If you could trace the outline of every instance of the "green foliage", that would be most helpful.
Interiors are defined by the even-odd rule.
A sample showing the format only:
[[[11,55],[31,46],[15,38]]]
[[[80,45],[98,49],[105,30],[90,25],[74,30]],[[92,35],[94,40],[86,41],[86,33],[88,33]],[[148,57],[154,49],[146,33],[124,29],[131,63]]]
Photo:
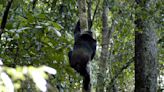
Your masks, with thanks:
[[[70,3],[70,2],[64,2],[67,6],[64,7],[66,8],[70,8],[72,9],[69,9],[68,13],[64,12],[61,17],[58,15],[60,11],[58,11],[60,8],[61,1],[57,1],[58,6],[55,6],[49,2],[54,2],[51,0],[46,3],[43,1],[38,0],[38,1],[34,10],[32,10],[32,2],[29,0],[23,0],[21,4],[14,2],[9,14],[8,21],[6,28],[2,35],[2,37],[0,43],[0,56],[3,60],[3,62],[5,66],[14,67],[18,65],[23,66],[34,66],[47,65],[52,67],[56,69],[58,73],[57,74],[55,78],[54,77],[51,85],[57,84],[62,85],[66,85],[64,86],[70,85],[69,78],[72,78],[74,82],[74,77],[75,77],[76,80],[78,76],[73,76],[71,75],[75,75],[74,71],[70,68],[69,63],[68,65],[67,53],[71,46],[68,44],[72,43],[73,37],[70,38],[70,33],[71,31],[74,27],[72,23],[75,19],[73,20],[66,21],[70,16],[71,11],[75,11],[75,8],[72,8],[73,7],[68,5],[65,3]],[[1,12],[5,6],[5,5],[0,4],[1,8],[0,7]],[[65,19],[62,19],[64,15]],[[72,2],[74,5],[75,3],[76,2]],[[55,11],[53,8],[56,7]],[[21,85],[19,81],[18,83],[20,85]],[[67,88],[72,89],[72,88],[67,87]],[[78,78],[77,83],[79,80]],[[2,13],[1,16],[2,18]]]
[[[48,75],[46,73],[52,74],[55,75],[57,71],[52,68],[46,66],[42,66],[37,68],[32,66],[27,67],[27,66],[22,67],[18,66],[15,68],[5,67],[1,66],[0,69],[0,83],[1,81],[0,88],[1,88],[0,91],[3,92],[14,92],[14,90],[18,90],[22,88],[22,87],[26,85],[27,86],[32,84],[32,81],[33,81],[34,84],[35,82],[35,86],[37,86],[32,89],[37,91],[38,92],[40,91],[38,90],[42,91],[46,91],[47,89],[47,82],[46,80],[48,79]],[[22,84],[26,82],[26,81],[30,81],[30,79],[31,81],[32,79],[31,83],[26,84]],[[28,89],[28,87],[25,88]]]
[[[41,89],[35,87],[39,81],[35,82],[33,74],[39,72],[38,76],[44,81],[46,79],[48,84],[51,85],[50,92],[54,88],[59,87],[60,90],[71,92],[79,91],[82,82],[82,78],[70,67],[68,60],[67,54],[70,49],[72,49],[73,43],[73,31],[76,23],[78,19],[78,9],[76,5],[76,0],[37,0],[34,10],[33,7],[33,0],[14,0],[14,3],[13,3],[9,13],[7,24],[1,38],[0,43],[0,57],[4,64],[2,67],[0,65],[0,74],[2,75],[8,76],[14,86],[15,89],[19,91],[23,90],[23,92],[30,90],[40,91]],[[108,68],[107,75],[105,79],[107,81],[106,86],[111,82],[111,79],[121,68],[123,66],[134,57],[134,31],[135,27],[134,22],[136,18],[141,16],[135,16],[136,13],[141,12],[142,18],[146,20],[150,19],[155,20],[156,24],[156,28],[158,37],[158,40],[163,39],[163,18],[163,9],[162,0],[157,0],[156,6],[151,6],[149,12],[140,8],[134,9],[137,7],[134,0],[127,1],[129,0],[114,1],[112,0],[108,2],[110,4],[109,9],[109,19],[108,23],[111,28],[113,22],[114,24],[114,31],[111,35],[109,50],[110,57],[108,59]],[[98,66],[97,67],[97,62],[99,59],[101,48],[100,49],[102,36],[101,34],[102,30],[102,23],[101,19],[102,9],[102,1],[100,0],[100,4],[93,22],[93,28],[97,37],[98,45],[97,53],[95,59],[92,63],[92,79],[94,88],[96,88],[96,78]],[[134,67],[132,64],[120,74],[115,83],[121,91],[128,92],[125,90],[133,90],[134,86]],[[163,77],[164,74],[162,69],[163,65],[163,40],[158,43],[159,53],[159,63],[160,73]],[[42,66],[42,65],[46,65],[56,69],[57,73],[54,77],[46,74]],[[0,0],[0,11],[2,11],[0,14],[0,23],[1,23],[4,10],[6,6],[7,0]],[[0,91],[5,91],[5,81],[3,81],[3,84],[0,84]],[[97,1],[93,1],[92,13],[96,7]],[[0,81],[2,81],[4,77],[0,77]],[[29,89],[26,86],[28,85]]]

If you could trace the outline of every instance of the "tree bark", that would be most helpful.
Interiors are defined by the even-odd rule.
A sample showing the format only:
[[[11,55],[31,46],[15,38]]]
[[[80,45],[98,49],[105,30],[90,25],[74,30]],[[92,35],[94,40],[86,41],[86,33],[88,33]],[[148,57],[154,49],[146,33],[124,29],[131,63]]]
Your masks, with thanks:
[[[137,9],[143,9],[139,12],[141,13],[136,13],[136,18],[135,25],[136,23],[135,38],[135,92],[156,92],[157,90],[157,43],[155,30],[154,25],[154,21],[153,16],[149,14],[150,8],[154,6],[150,6],[156,4],[152,2],[154,1],[148,1],[142,2],[138,0],[136,0],[136,2],[138,5]],[[143,15],[142,16],[142,12],[147,13]],[[148,18],[150,19],[145,19],[145,17]]]
[[[80,27],[81,31],[84,32],[82,31],[87,31],[88,29],[88,22],[87,18],[86,5],[86,0],[78,0],[78,5],[79,13]]]
[[[87,31],[88,29],[88,21],[86,7],[86,0],[78,0],[78,5],[79,13],[80,27],[81,32]],[[89,84],[88,88],[89,86],[88,90],[85,90],[84,85],[82,91],[83,92],[91,92],[91,86],[89,82]],[[88,69],[89,74],[90,73],[90,69]],[[83,86],[84,84],[84,80],[86,79],[83,79]],[[88,67],[87,66],[87,68],[88,68]],[[89,75],[89,77],[90,77],[90,76]]]
[[[104,92],[105,82],[104,77],[105,79],[106,73],[106,68],[108,55],[109,41],[109,34],[108,19],[108,15],[109,9],[107,5],[107,0],[104,0],[103,5],[102,21],[103,28],[102,29],[102,47],[101,45],[102,49],[100,59],[99,64],[98,62],[99,68],[97,79],[98,82],[96,91],[99,92]]]

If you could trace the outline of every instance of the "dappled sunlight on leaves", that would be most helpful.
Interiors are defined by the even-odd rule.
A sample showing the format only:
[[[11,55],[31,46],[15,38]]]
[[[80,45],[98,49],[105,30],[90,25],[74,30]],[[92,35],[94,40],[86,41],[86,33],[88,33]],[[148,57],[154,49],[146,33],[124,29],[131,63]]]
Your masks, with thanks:
[[[14,92],[14,86],[11,79],[9,77],[5,72],[1,72],[0,74],[0,78],[1,78],[5,86],[5,88],[6,92]],[[4,89],[0,90],[1,91]]]
[[[36,86],[40,91],[45,92],[47,91],[47,83],[46,79],[48,79],[48,77],[47,73],[53,75],[57,74],[56,73],[56,70],[53,68],[46,66],[35,67],[31,66],[27,67],[27,66],[20,67],[22,66],[17,66],[16,68],[12,68],[8,67],[0,66],[0,82],[2,79],[2,84],[1,82],[0,87],[3,89],[0,89],[0,91],[5,90],[8,92],[14,92],[14,87],[16,91],[18,89],[21,87],[21,82],[20,84],[19,80],[24,81],[29,79],[27,78],[31,78],[36,85]],[[12,82],[12,81],[18,81],[13,83]]]

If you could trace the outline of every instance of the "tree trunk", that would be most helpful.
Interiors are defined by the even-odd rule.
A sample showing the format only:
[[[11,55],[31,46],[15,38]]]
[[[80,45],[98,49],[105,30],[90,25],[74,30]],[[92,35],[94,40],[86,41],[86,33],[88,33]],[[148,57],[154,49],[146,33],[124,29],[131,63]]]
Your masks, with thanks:
[[[98,76],[97,80],[98,82],[96,91],[99,92],[104,92],[105,82],[104,77],[105,79],[106,73],[106,67],[108,55],[109,41],[109,34],[108,19],[108,12],[109,10],[107,6],[107,2],[108,1],[104,0],[103,4],[103,8],[102,21],[103,28],[102,31],[102,49],[99,63],[98,66],[99,64],[99,69],[98,73],[99,71],[97,78]]]
[[[78,0],[78,5],[79,13],[80,27],[81,31],[84,32],[82,31],[87,31],[88,29],[88,22],[87,18],[86,5],[86,0]]]
[[[154,7],[150,5],[154,5],[156,4],[151,1],[143,2],[141,2],[137,0],[136,1],[138,5],[137,9],[143,9],[140,11],[141,12],[136,14],[136,18],[135,25],[136,23],[135,38],[135,92],[156,92],[157,90],[157,47],[155,46],[157,46],[156,42],[157,43],[155,31],[154,24],[153,16],[149,14],[150,9],[148,8]],[[143,14],[142,12],[146,13],[148,15],[141,15]],[[145,19],[148,18],[150,19]]]
[[[112,67],[111,62],[112,64],[111,59],[108,59],[108,64],[107,62],[108,67],[107,65],[108,75],[107,74],[109,82],[111,79],[111,83],[107,83],[106,87],[106,91],[109,92],[117,92],[117,89],[119,88],[117,88],[115,80],[117,79],[114,79],[113,81],[112,76],[112,69],[111,71]],[[112,24],[109,31],[109,40],[112,38],[112,33],[114,32],[115,28],[115,22],[113,19]],[[110,47],[109,56],[108,55],[109,58],[112,57],[112,50],[113,46],[111,46],[115,43],[109,44]],[[117,74],[116,72],[115,76]],[[116,78],[118,77],[113,77]],[[109,42],[110,42],[111,41],[109,41]]]
[[[87,31],[88,29],[88,21],[87,17],[86,4],[86,0],[78,0],[78,5],[79,13],[80,27],[81,32]],[[89,86],[88,90],[85,90],[84,85],[84,80],[85,80],[87,79],[83,78],[83,87],[82,92],[91,92],[91,87],[89,82],[89,85],[88,88]],[[89,74],[90,73],[90,69],[88,69]],[[88,68],[88,67],[87,66],[87,68]],[[89,77],[90,77],[90,76],[89,75]],[[89,80],[90,80],[90,79],[89,78]]]

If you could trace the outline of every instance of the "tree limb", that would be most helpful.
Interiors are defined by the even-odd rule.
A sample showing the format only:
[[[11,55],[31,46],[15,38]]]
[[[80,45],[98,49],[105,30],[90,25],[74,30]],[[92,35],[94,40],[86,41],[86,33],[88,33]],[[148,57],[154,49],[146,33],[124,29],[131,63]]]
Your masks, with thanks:
[[[90,24],[89,29],[91,29],[93,24],[93,22],[95,18],[96,12],[97,14],[98,7],[100,3],[100,0],[98,0],[96,7],[94,12],[93,17]]]
[[[37,1],[37,0],[33,0],[32,4],[33,4],[32,8],[34,11]]]
[[[88,0],[87,5],[88,3],[88,31],[92,31],[90,30],[91,26],[92,18],[91,20],[92,13],[91,15],[92,11],[92,0]]]
[[[6,8],[4,12],[4,15],[3,15],[0,29],[0,39],[1,37],[1,36],[5,27],[7,22],[7,18],[8,16],[9,10],[13,1],[14,0],[8,0],[8,2]]]
[[[114,84],[115,81],[121,73],[131,65],[132,62],[133,64],[134,58],[131,58],[130,61],[127,62],[127,63],[123,65],[121,69],[117,72],[111,80],[110,84],[109,82],[110,87],[108,88],[111,88]]]

